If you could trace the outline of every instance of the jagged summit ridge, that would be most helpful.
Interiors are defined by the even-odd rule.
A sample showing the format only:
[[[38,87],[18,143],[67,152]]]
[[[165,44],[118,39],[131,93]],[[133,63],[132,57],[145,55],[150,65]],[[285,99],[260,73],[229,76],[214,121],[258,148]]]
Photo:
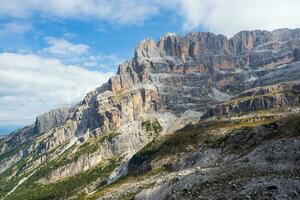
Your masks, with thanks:
[[[243,68],[247,67],[254,68],[264,66],[268,67],[280,62],[281,64],[290,63],[294,60],[293,50],[299,47],[299,29],[294,30],[276,30],[272,32],[256,30],[257,31],[243,31],[235,35],[228,40],[226,36],[220,35],[216,35],[212,33],[190,33],[183,37],[175,34],[167,34],[159,39],[157,42],[149,38],[142,41],[135,50],[135,56],[133,60],[123,64],[118,68],[123,68],[131,62],[132,68],[137,72],[138,77],[148,79],[149,72],[154,73],[164,72],[193,73],[210,72],[221,70],[233,70],[237,68]],[[295,37],[286,38],[286,31]]]

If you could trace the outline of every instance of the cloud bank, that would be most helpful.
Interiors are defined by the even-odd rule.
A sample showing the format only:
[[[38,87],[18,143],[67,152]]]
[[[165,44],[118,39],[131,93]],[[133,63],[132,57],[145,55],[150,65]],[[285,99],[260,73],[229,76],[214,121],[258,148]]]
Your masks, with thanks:
[[[266,29],[271,30],[284,27],[291,28],[300,27],[299,13],[300,4],[300,0],[204,0],[170,0],[166,1],[162,0],[76,0],[48,0],[46,4],[41,0],[1,0],[0,16],[7,16],[21,18],[29,17],[37,13],[45,17],[52,17],[78,19],[80,18],[87,19],[98,19],[123,24],[133,24],[142,23],[153,16],[155,16],[167,9],[173,11],[173,14],[181,18],[183,29],[187,31],[196,30],[200,27],[213,32],[226,34],[230,36],[241,30],[248,29]]]
[[[300,11],[299,13],[300,4],[300,0],[221,0],[180,0],[179,5],[180,12],[184,19],[184,24],[183,26],[185,30],[193,30],[200,26],[201,26],[212,32],[221,33],[231,36],[236,33],[242,30],[264,29],[269,30],[273,30],[279,28],[300,28]]]
[[[66,65],[57,59],[48,59],[35,55],[24,55],[13,53],[0,53],[0,60],[0,124],[6,124],[11,122],[23,124],[31,123],[36,115],[60,106],[72,105],[82,99],[86,93],[96,88],[106,81],[114,74],[110,73],[104,73],[87,70],[78,66]]]

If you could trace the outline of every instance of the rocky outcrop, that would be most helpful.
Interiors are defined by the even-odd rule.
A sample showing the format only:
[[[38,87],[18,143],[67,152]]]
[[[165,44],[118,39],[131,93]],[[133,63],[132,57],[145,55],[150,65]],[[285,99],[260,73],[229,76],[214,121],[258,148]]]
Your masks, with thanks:
[[[60,126],[67,120],[69,116],[72,112],[73,108],[72,107],[70,108],[59,108],[45,113],[37,117],[35,122],[33,125],[27,126],[14,132],[10,135],[2,140],[1,143],[4,143],[6,148],[8,149],[17,147],[21,144],[30,140],[35,137],[44,133],[56,127]]]
[[[289,109],[300,106],[300,82],[292,82],[290,83],[285,83],[277,85],[262,87],[251,89],[244,92],[224,103],[216,105],[208,110],[203,116],[202,119],[207,118],[215,116],[232,116],[246,113],[256,111],[260,111],[272,109]]]
[[[57,127],[59,126],[68,119],[69,116],[72,111],[72,108],[59,108],[43,114],[37,117],[35,123],[35,132],[39,134],[43,133],[55,127]]]
[[[299,175],[300,142],[299,137],[299,113],[290,115],[274,121],[259,121],[246,123],[242,120],[225,120],[202,121],[197,124],[189,125],[167,137],[160,137],[144,148],[131,160],[134,165],[134,174],[123,178],[116,186],[112,185],[98,195],[98,199],[124,199],[134,196],[135,199],[220,199],[224,198],[229,199],[253,199],[267,198],[286,199],[298,199],[300,196],[298,192],[300,186]]]

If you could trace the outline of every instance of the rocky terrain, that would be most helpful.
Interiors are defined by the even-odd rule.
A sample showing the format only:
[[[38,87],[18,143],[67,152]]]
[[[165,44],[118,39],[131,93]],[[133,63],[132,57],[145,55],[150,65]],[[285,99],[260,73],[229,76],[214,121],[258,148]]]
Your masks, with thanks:
[[[0,140],[0,199],[300,199],[300,139],[300,29],[281,29],[270,32],[258,30],[240,32],[229,39],[225,36],[208,33],[190,33],[184,36],[168,32],[156,42],[151,39],[144,39],[135,50],[134,58],[119,65],[118,72],[108,82],[87,94],[83,100],[70,108],[59,108],[37,117],[35,123],[12,133]]]

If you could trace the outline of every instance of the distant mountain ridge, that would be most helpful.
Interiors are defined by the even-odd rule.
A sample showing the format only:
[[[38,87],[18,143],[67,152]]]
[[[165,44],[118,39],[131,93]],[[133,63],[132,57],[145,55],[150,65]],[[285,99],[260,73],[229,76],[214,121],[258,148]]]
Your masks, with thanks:
[[[223,197],[234,199],[231,190],[218,177],[219,170],[224,171],[219,175],[231,182],[237,182],[232,189],[237,197],[244,199],[247,195],[252,198],[264,188],[264,184],[252,184],[244,181],[248,178],[261,179],[263,183],[270,184],[271,189],[265,191],[274,198],[284,199],[280,194],[289,195],[293,190],[300,191],[299,174],[299,151],[298,124],[289,124],[289,119],[298,120],[300,102],[299,93],[300,69],[300,29],[280,29],[271,32],[259,30],[240,32],[229,39],[223,35],[216,35],[212,33],[189,33],[185,36],[169,33],[163,36],[156,42],[149,38],[142,41],[137,47],[133,58],[119,65],[116,75],[110,78],[108,82],[87,94],[83,100],[71,108],[56,109],[37,117],[35,124],[20,129],[0,140],[0,197],[7,199],[132,199],[189,199],[201,196],[205,199],[215,199],[222,198],[222,194],[209,191],[209,187],[224,189]],[[245,170],[245,180],[241,181],[228,176],[232,174],[239,176],[238,170]],[[290,181],[280,176],[294,172]],[[284,149],[295,154],[291,157],[280,151]],[[250,191],[239,191],[248,183]],[[194,181],[192,175],[208,182]],[[267,150],[266,143],[275,148]],[[272,159],[283,164],[278,167]],[[271,176],[263,175],[269,170]],[[300,196],[296,191],[295,199]],[[295,132],[288,132],[287,127]],[[280,189],[281,193],[275,193]]]
[[[0,135],[7,135],[12,132],[22,127],[21,125],[6,125],[4,126],[0,126]]]

